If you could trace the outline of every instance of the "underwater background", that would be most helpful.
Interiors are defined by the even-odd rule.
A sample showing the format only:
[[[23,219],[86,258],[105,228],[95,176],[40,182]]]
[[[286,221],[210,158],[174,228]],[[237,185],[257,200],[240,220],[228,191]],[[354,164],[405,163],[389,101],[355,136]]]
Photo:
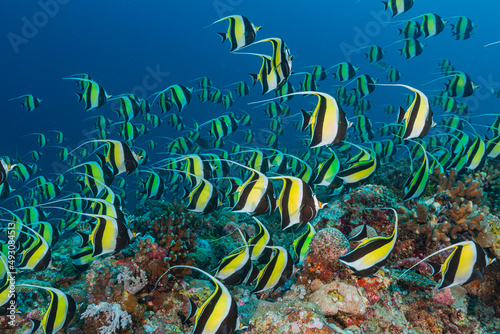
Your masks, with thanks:
[[[3,227],[0,284],[0,333],[28,333],[38,318],[45,333],[213,333],[231,333],[239,329],[244,333],[500,333],[499,273],[500,241],[500,166],[498,162],[500,74],[498,20],[499,3],[493,0],[469,1],[392,0],[388,9],[379,1],[280,1],[240,0],[179,1],[100,1],[45,0],[7,3],[1,17],[0,108],[3,120],[0,135],[0,156],[6,164],[0,167],[0,217]],[[279,38],[290,51],[292,68],[276,85],[291,84],[295,90],[328,93],[345,113],[347,136],[311,148],[312,138],[326,137],[342,126],[339,122],[319,128],[316,94],[298,94],[276,106],[290,110],[286,113],[263,111],[277,105],[257,102],[280,96],[273,88],[263,95],[262,70],[265,58],[244,53],[265,54],[274,62],[276,49],[269,42],[255,43],[264,38]],[[229,19],[213,22],[229,16],[243,16],[259,28],[255,40],[232,52],[230,37],[222,43],[219,34],[228,31]],[[408,39],[424,44],[421,50],[398,51],[408,43],[400,32],[410,20],[432,31],[435,17],[436,13],[443,29]],[[135,101],[147,101],[150,110],[133,111],[133,117],[123,115],[117,95],[132,93]],[[403,134],[420,114],[432,109],[427,129],[414,136]],[[104,88],[107,100],[95,108],[74,93],[104,94],[96,86]],[[308,87],[303,77],[318,64],[327,75]],[[358,70],[347,80],[339,80],[337,65],[346,61]],[[167,89],[180,84],[190,93],[187,103],[180,108],[175,99],[180,91]],[[472,20],[471,30],[457,37],[451,33],[463,18]],[[328,180],[319,172],[334,155],[338,168]],[[211,310],[224,305],[224,296],[237,305],[222,316]],[[270,183],[264,196],[249,188],[264,179]],[[25,93],[42,100],[37,107],[23,106]],[[194,266],[207,273],[178,269],[161,276],[174,265]],[[211,100],[217,91],[231,99],[231,106]],[[380,46],[382,59],[370,60],[369,46]],[[235,89],[236,82],[245,82],[251,91],[241,97]],[[423,93],[430,105],[412,109]],[[189,318],[191,301],[202,311]],[[390,69],[398,70],[401,78],[388,79]],[[168,145],[181,137],[188,147]],[[170,107],[164,110],[156,103],[164,97]],[[248,209],[255,199],[265,210]],[[7,308],[13,299],[18,312],[13,315]],[[10,231],[15,237],[15,250],[9,249]],[[397,120],[400,105],[407,112],[404,119]],[[418,261],[441,250],[429,263]],[[77,80],[74,74],[88,74],[92,79]],[[337,115],[339,107],[318,111]],[[282,62],[268,71],[272,74],[281,71]],[[376,161],[374,169],[364,169],[367,161]],[[260,74],[254,86],[249,73]],[[363,74],[374,83],[360,83]],[[317,121],[304,128],[309,117]],[[94,160],[100,167],[83,165]],[[102,180],[94,168],[104,170]],[[407,87],[382,86],[401,83]],[[204,91],[210,100],[199,98]],[[97,153],[108,158],[100,162]]]

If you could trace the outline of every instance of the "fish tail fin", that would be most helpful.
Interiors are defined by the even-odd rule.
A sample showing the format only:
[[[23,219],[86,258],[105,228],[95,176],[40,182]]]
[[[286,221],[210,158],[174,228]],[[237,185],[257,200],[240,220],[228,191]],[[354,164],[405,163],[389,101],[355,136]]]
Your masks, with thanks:
[[[385,1],[381,1],[384,5],[384,10],[387,10],[388,8],[388,0],[387,2]]]
[[[404,117],[406,113],[406,111],[400,106],[398,117],[398,123],[401,123],[404,118]]]
[[[83,95],[83,93],[76,93],[75,91],[75,93],[78,97],[78,102],[82,101]]]
[[[403,55],[403,50],[402,49],[398,49],[398,50],[400,53],[400,55]]]
[[[30,334],[33,333],[34,333],[39,329],[41,325],[41,321],[36,319],[31,318],[29,319],[33,325],[32,329],[31,330]]]
[[[225,33],[217,33],[222,39],[221,44],[224,43],[227,38],[227,34]]]
[[[255,85],[258,80],[258,74],[254,74],[250,73],[249,74],[252,78],[252,86],[256,86]]]
[[[301,131],[303,131],[309,126],[311,119],[311,115],[308,114],[305,110],[301,109],[301,111],[303,118],[301,129]]]

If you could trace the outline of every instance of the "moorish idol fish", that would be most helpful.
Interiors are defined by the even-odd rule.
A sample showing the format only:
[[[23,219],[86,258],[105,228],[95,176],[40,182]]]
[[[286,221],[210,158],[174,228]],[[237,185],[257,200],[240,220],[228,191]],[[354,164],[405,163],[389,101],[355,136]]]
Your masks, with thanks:
[[[218,33],[222,39],[222,44],[227,38],[231,44],[231,48],[230,52],[237,51],[253,43],[256,37],[257,32],[262,28],[258,25],[257,27],[244,16],[238,15],[232,15],[220,19],[212,23],[210,26],[214,24],[222,21],[227,19],[229,22],[227,33]]]
[[[186,209],[191,210],[189,211],[204,213],[204,214],[212,212],[217,208],[220,202],[220,198],[219,193],[216,187],[210,182],[198,176],[191,174],[197,178],[197,183],[193,189],[188,195],[189,199],[189,203]]]
[[[252,293],[260,293],[271,289],[274,291],[287,282],[295,271],[293,260],[291,255],[285,248],[278,246],[272,246],[274,253],[269,262],[261,269],[257,278],[257,283],[255,287],[252,291]]]
[[[354,275],[366,277],[376,273],[387,261],[388,257],[392,251],[396,242],[397,238],[398,219],[397,212],[392,208],[374,208],[370,210],[388,209],[393,211],[395,215],[395,223],[392,235],[388,237],[384,237],[378,236],[370,238],[366,238],[361,241],[356,248],[343,256],[339,257],[339,261],[345,264],[354,271]]]
[[[93,250],[92,256],[95,257],[110,254],[110,255],[115,254],[127,247],[133,236],[123,220],[104,215],[90,214],[83,214],[94,218],[96,221],[95,226],[89,237],[89,241],[92,246]]]
[[[358,148],[362,151],[359,154],[350,159],[347,163],[353,162],[350,166],[338,172],[337,177],[344,182],[349,185],[353,185],[363,181],[370,177],[374,172],[377,168],[378,164],[378,158],[375,152],[371,149],[363,148],[359,146],[350,143]]]
[[[166,98],[165,95],[168,91],[170,94],[170,103],[175,104],[179,112],[181,112],[185,106],[189,104],[191,100],[193,89],[187,88],[186,86],[178,84],[169,86],[165,89],[154,94],[151,96],[155,96],[155,97],[152,103],[154,103],[158,97]],[[170,109],[168,108],[167,112]]]
[[[17,165],[13,165],[7,164],[4,160],[0,158],[0,185],[5,182],[7,178],[7,174],[14,169]]]
[[[29,247],[25,249],[21,252],[19,261],[15,268],[22,270],[33,271],[38,272],[42,271],[46,269],[50,266],[52,258],[51,255],[51,250],[50,246],[47,242],[41,235],[31,228],[24,224],[18,224],[22,226],[23,230],[13,229],[8,230],[14,230],[20,233],[22,233],[34,239],[34,241],[30,243]],[[25,231],[25,229],[29,231]]]
[[[335,178],[340,169],[340,162],[336,155],[334,151],[330,149],[331,154],[330,158],[323,162],[318,165],[315,179],[312,183],[316,185],[329,187],[332,185]]]
[[[97,259],[97,256],[93,256],[93,249],[92,245],[88,245],[82,248],[70,255],[71,261],[73,265],[78,271],[83,272],[87,270],[95,259]]]
[[[3,272],[3,274],[0,278],[0,316],[4,316],[10,313],[8,309],[16,299],[16,295],[15,290],[11,290],[11,286],[13,282],[13,276],[10,270],[8,265],[8,261],[6,255],[2,252],[0,252],[0,272]],[[0,242],[2,245],[2,247],[7,245],[2,242]]]
[[[400,277],[404,275],[410,270],[417,265],[431,257],[447,250],[454,249],[442,265],[441,270],[442,279],[438,288],[438,290],[445,288],[449,288],[458,285],[465,285],[477,279],[482,279],[482,274],[486,266],[492,263],[495,260],[490,260],[485,251],[480,245],[473,241],[468,240],[456,243],[441,249],[429,255],[405,271]]]
[[[323,66],[319,65],[311,65],[313,66],[308,66],[306,67],[311,67],[313,68],[311,72],[311,73],[313,76],[315,81],[321,81],[326,79],[327,78],[327,74],[326,70]]]
[[[118,99],[120,103],[119,108],[115,110],[121,118],[122,118],[127,122],[138,115],[141,111],[140,101],[139,101],[138,97],[133,94],[122,94],[120,95],[116,95],[109,99],[109,101]]]
[[[404,119],[404,130],[403,139],[420,138],[424,137],[429,132],[430,128],[435,126],[436,124],[433,120],[433,113],[427,96],[418,89],[402,84],[377,84],[380,86],[385,86],[404,87],[414,92],[415,94],[413,101],[406,111],[401,107],[398,119],[398,123],[401,123]]]
[[[349,80],[350,80],[355,77],[356,72],[359,68],[355,67],[350,63],[346,62],[342,62],[331,67],[329,69],[336,67],[337,67],[337,71],[333,74],[334,78],[338,79],[342,82]]]
[[[22,98],[25,100],[21,104],[22,106],[26,108],[29,113],[37,108],[38,108],[43,100],[38,98],[31,94],[26,94],[7,100],[10,101]]]
[[[296,260],[296,265],[302,265],[306,257],[310,247],[310,244],[316,232],[313,226],[308,221],[307,226],[307,230],[293,242],[293,250]]]
[[[387,76],[387,80],[390,82],[395,82],[400,80],[401,78],[401,73],[396,69],[391,69],[388,74]]]
[[[33,325],[30,333],[34,333],[41,327],[45,334],[54,334],[67,328],[75,315],[78,305],[74,298],[70,295],[54,288],[38,286],[27,284],[17,284],[17,287],[24,287],[42,289],[48,291],[51,297],[50,304],[41,321],[31,318],[30,319]]]
[[[258,80],[261,84],[262,88],[262,93],[263,95],[275,89],[279,88],[279,78],[278,73],[273,67],[272,57],[263,54],[249,53],[237,53],[240,54],[244,54],[257,56],[261,57],[263,61],[260,70],[258,74],[249,73],[252,78],[253,82],[252,86],[254,86]]]
[[[189,266],[177,265],[168,269],[158,280],[155,285],[155,289],[161,278],[171,270],[178,268],[185,268],[197,271],[207,276],[215,284],[215,289],[211,295],[207,298],[200,308],[196,308],[195,302],[190,301],[191,311],[185,320],[194,317],[194,325],[193,334],[211,333],[216,334],[232,334],[237,330],[243,329],[239,319],[237,304],[226,287],[217,279],[208,273],[198,268]]]
[[[66,77],[62,80],[75,80],[78,82],[83,82],[88,83],[83,93],[76,93],[79,99],[78,102],[83,100],[85,103],[85,111],[92,111],[97,109],[103,106],[108,100],[111,96],[107,94],[103,87],[95,81],[87,79],[75,77]]]
[[[236,190],[235,195],[237,198],[236,203],[230,210],[234,212],[245,212],[251,215],[259,215],[267,212],[272,213],[276,207],[276,200],[274,197],[274,189],[272,184],[268,178],[261,172],[241,164],[228,160],[229,164],[235,164],[250,171],[251,173],[249,178]]]
[[[141,183],[144,190],[140,192],[145,194],[147,199],[152,199],[159,200],[162,196],[165,189],[163,179],[155,172],[151,170],[144,169],[139,171],[140,172],[150,173],[146,180],[141,180]]]
[[[289,49],[284,41],[280,38],[267,38],[254,43],[255,44],[266,42],[270,42],[273,48],[272,61],[272,69],[276,72],[277,76],[277,88],[279,88],[285,84],[292,73],[292,63],[293,57]]]
[[[451,76],[451,78],[445,85],[445,89],[450,97],[467,97],[472,95],[475,89],[479,87],[472,81],[469,75],[464,72],[455,71]]]
[[[267,261],[268,256],[271,251],[270,246],[273,246],[273,241],[271,236],[267,229],[256,217],[252,217],[258,225],[259,229],[255,236],[249,239],[248,244],[250,248],[251,252],[251,261],[258,261],[262,264],[262,261]]]
[[[102,142],[108,144],[106,155],[106,160],[111,166],[113,170],[113,173],[115,176],[126,172],[128,175],[136,169],[142,157],[137,154],[124,142],[108,139],[110,140],[95,140],[92,142]]]
[[[291,99],[294,96],[287,95],[294,92],[295,92],[295,90],[291,83],[288,80],[286,83],[279,88],[275,90],[275,93],[276,97],[280,97],[281,99],[280,103],[281,102],[282,103]]]
[[[312,148],[329,145],[334,145],[340,143],[345,137],[347,133],[347,129],[353,124],[347,120],[344,112],[341,107],[333,97],[328,94],[320,92],[305,91],[288,94],[291,95],[297,95],[306,94],[318,96],[318,102],[315,109],[311,115],[302,110],[303,119],[302,130],[304,130],[309,126],[311,126],[311,139],[309,145],[310,148]],[[265,102],[276,99],[275,98],[263,101],[253,102],[250,104]]]
[[[381,47],[377,45],[372,45],[368,47],[365,48],[369,48],[369,51],[365,55],[369,62],[370,63],[374,63],[380,61],[384,56],[385,51],[383,51]]]
[[[431,13],[428,14],[424,14],[420,16],[424,18],[423,19],[421,26],[421,30],[424,34],[424,38],[427,38],[438,35],[440,33],[444,30],[444,24],[448,21],[444,21],[439,15]]]
[[[466,153],[467,159],[464,167],[468,168],[470,170],[474,170],[483,165],[486,150],[486,146],[484,141],[480,135],[476,134],[476,138],[470,145]]]
[[[430,172],[429,161],[425,147],[416,141],[415,143],[420,146],[423,151],[423,157],[422,162],[418,170],[414,173],[412,169],[412,173],[405,183],[404,188],[405,194],[403,200],[404,201],[410,200],[421,196],[425,189],[428,181]]]
[[[389,0],[385,2],[383,1],[381,2],[385,5],[385,10],[390,9],[392,13],[392,17],[396,16],[405,12],[412,8],[413,4],[414,4],[414,0]]]
[[[415,57],[419,55],[423,52],[423,47],[427,46],[426,45],[426,44],[419,42],[417,39],[413,38],[403,39],[404,44],[402,49],[399,49],[400,53],[400,54],[405,56],[405,59],[410,59]]]
[[[399,33],[400,34],[401,34],[406,38],[413,38],[415,39],[420,37],[422,33],[420,25],[418,21],[414,20],[408,20],[405,25],[404,28],[400,29],[398,27]]]
[[[223,258],[220,263],[214,276],[222,282],[227,285],[231,286],[238,285],[244,282],[248,274],[252,267],[251,258],[251,251],[244,235],[239,228],[238,230],[244,242],[244,247],[240,250]]]
[[[459,16],[457,21],[455,24],[451,24],[452,36],[454,36],[456,40],[463,40],[468,39],[471,35],[473,28],[477,27],[477,25],[472,22],[468,17],[463,16]]]
[[[318,201],[310,186],[300,178],[288,176],[280,176],[278,177],[270,177],[270,179],[277,179],[282,180],[284,184],[277,201],[277,207],[279,208],[281,219],[281,228],[284,230],[292,226],[298,225],[298,229],[316,217],[317,211],[323,207],[323,203]]]

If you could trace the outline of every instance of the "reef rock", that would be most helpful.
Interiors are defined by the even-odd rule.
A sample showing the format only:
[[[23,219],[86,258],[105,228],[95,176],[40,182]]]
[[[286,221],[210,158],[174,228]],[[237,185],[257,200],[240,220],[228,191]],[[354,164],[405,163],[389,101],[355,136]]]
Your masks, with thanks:
[[[321,311],[324,316],[335,316],[339,312],[341,312],[356,316],[362,316],[366,313],[367,305],[366,299],[361,295],[356,287],[341,282],[336,280],[326,285],[320,285],[318,289],[309,297],[309,302],[317,304],[320,308]],[[317,286],[317,284],[311,284],[311,286]]]

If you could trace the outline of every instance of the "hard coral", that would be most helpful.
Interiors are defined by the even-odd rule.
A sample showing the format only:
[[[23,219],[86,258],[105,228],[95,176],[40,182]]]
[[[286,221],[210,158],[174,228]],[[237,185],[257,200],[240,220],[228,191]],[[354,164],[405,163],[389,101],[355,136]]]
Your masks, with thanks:
[[[319,278],[325,281],[330,281],[332,278],[341,276],[346,278],[348,275],[338,260],[339,257],[346,254],[350,249],[349,242],[341,232],[334,228],[325,228],[316,233],[311,242],[307,258],[304,262],[304,268],[303,275],[310,278]]]
[[[439,173],[437,166],[434,170],[433,175],[429,178],[432,180],[437,181],[437,187],[438,193],[435,197],[442,197],[446,198],[451,202],[455,202],[459,204],[470,201],[476,204],[480,203],[483,196],[482,182],[475,179],[470,174],[464,181],[458,180],[457,182],[457,173],[455,169],[451,169],[449,176],[443,173]]]
[[[473,237],[481,232],[485,232],[487,227],[483,222],[485,218],[485,214],[481,212],[477,204],[481,202],[483,191],[481,187],[481,182],[474,179],[469,175],[464,182],[456,180],[457,175],[456,171],[452,169],[449,176],[439,172],[436,168],[431,179],[438,183],[437,187],[438,193],[426,200],[421,201],[417,203],[405,202],[406,207],[401,206],[397,208],[402,222],[406,223],[406,227],[417,234],[426,235],[428,240],[437,244],[442,243],[449,245],[452,239],[456,239],[462,234],[467,233]]]
[[[196,245],[196,236],[190,228],[189,216],[177,217],[174,215],[165,215],[161,217],[153,220],[146,220],[146,225],[151,227],[150,233],[156,242],[151,238],[145,238],[141,239],[138,245],[139,250],[134,258],[134,262],[142,269],[147,272],[149,277],[154,281],[160,277],[169,267],[180,264],[185,265],[192,265],[194,261],[187,258],[190,253],[195,251]],[[176,275],[183,275],[181,269]]]

